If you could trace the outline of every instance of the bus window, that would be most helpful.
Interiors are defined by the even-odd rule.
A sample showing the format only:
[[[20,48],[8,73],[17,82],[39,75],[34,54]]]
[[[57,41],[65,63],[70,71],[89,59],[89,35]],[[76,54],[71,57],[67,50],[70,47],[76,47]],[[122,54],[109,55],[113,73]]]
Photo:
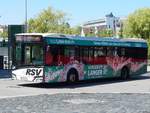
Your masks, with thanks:
[[[52,65],[56,65],[54,66],[58,65],[58,60],[59,48],[58,46],[52,46],[51,49],[51,53],[53,57],[53,61]]]
[[[75,47],[72,47],[66,46],[64,50],[64,62],[65,64],[71,61],[71,60],[75,60]]]
[[[17,65],[21,65],[21,59],[22,53],[21,48],[21,44],[17,44],[16,47],[16,63]]]
[[[80,48],[80,50],[81,54],[80,52],[81,56],[81,62],[85,63],[83,64],[88,64],[88,59],[89,61],[88,56],[89,56],[88,53],[88,47],[84,47]]]
[[[118,48],[118,55],[119,57],[126,56],[126,49],[124,48]]]
[[[105,61],[106,51],[105,47],[95,47],[94,50],[94,64],[104,64]]]
[[[47,46],[46,49],[45,62],[46,65],[52,65],[53,57],[52,55],[50,46]]]
[[[65,56],[71,57],[75,56],[75,47],[65,47],[65,54],[64,52]]]
[[[116,47],[107,47],[107,56],[111,56],[109,57],[114,56],[118,56],[118,48]]]
[[[104,47],[95,47],[94,56],[95,57],[107,56],[106,55],[106,51]]]
[[[43,50],[42,46],[38,45],[34,45],[33,47],[32,45],[32,56],[31,61],[32,59],[32,64],[37,65],[38,65],[42,64],[43,60]]]
[[[147,58],[147,49],[143,48],[138,48],[138,55],[136,55],[140,58]]]
[[[93,47],[89,47],[89,63],[92,64],[93,64],[93,60],[94,52]]]
[[[63,47],[55,46],[47,46],[46,49],[46,54],[45,58],[46,56],[45,60],[45,64],[48,65],[52,65],[57,66],[60,65],[58,66],[62,65],[63,59],[63,55],[62,57],[63,53]]]
[[[126,55],[125,50],[125,48],[121,48],[121,56],[125,56]]]
[[[45,61],[45,65],[58,66],[62,66],[62,65],[67,63],[69,61],[69,57],[73,55],[74,54],[72,49],[71,51],[68,47],[60,46],[52,45],[54,46],[47,46],[46,48]]]
[[[31,47],[30,46],[26,46],[25,49],[25,65],[30,65],[31,63],[31,59],[30,56],[31,58],[30,50],[31,52]]]
[[[83,59],[87,64],[88,60],[88,48],[86,46],[83,50]]]

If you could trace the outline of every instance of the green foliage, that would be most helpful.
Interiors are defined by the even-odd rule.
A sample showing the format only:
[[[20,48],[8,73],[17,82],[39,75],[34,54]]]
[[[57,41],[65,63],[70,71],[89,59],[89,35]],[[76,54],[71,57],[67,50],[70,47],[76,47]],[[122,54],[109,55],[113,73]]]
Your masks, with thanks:
[[[66,14],[60,11],[56,11],[54,10],[50,7],[47,9],[45,9],[40,13],[39,14],[37,17],[33,18],[31,18],[28,22],[28,32],[38,32],[45,33],[49,32],[53,33],[57,33],[72,34],[75,32],[70,26],[68,22],[67,21],[68,19],[66,18]]]
[[[124,24],[123,32],[125,37],[134,37],[146,39],[150,39],[150,8],[141,8],[143,9],[139,9],[134,12],[135,13],[130,14]]]
[[[118,38],[123,38],[123,30],[121,30],[123,29],[119,30],[118,36],[120,37]]]
[[[150,40],[148,40],[148,57],[150,60]]]
[[[71,34],[81,35],[81,30],[82,30],[81,26],[77,26],[73,28],[72,29],[73,33]]]
[[[88,33],[84,35],[87,37],[96,37],[95,33]]]
[[[100,31],[98,31],[97,36],[100,37],[113,37],[113,31],[109,29],[104,29]]]
[[[4,38],[4,39],[8,38],[8,31],[2,31],[4,32],[0,32],[0,37]]]
[[[124,24],[123,33],[125,38],[126,37],[133,37],[146,39],[148,42],[148,55],[150,59],[150,8],[141,8],[143,9],[139,9],[134,12],[135,13],[130,14]]]

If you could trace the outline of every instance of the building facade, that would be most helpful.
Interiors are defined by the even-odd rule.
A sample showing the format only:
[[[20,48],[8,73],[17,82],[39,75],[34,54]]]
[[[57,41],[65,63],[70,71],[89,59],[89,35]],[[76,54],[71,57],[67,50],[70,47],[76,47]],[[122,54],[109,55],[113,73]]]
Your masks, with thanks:
[[[89,21],[83,24],[82,27],[81,36],[86,36],[87,34],[94,33],[97,37],[97,34],[99,31],[107,29],[107,30],[111,30],[113,32],[114,36],[117,36],[118,33],[122,27],[122,22],[120,18],[119,17],[115,17],[112,13],[109,14],[104,17],[105,18],[95,20]]]

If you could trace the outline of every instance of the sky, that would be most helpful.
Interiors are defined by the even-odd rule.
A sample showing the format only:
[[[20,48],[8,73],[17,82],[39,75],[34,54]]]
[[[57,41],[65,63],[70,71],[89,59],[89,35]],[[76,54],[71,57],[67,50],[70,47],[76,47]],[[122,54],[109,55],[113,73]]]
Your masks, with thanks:
[[[60,10],[66,13],[67,13],[67,17],[70,19],[69,22],[71,26],[81,25],[82,24],[90,20],[100,19],[101,18],[105,17],[105,15],[110,13],[111,12],[117,17],[126,17],[131,13],[133,13],[136,9],[140,8],[149,7],[150,9],[150,0],[27,0],[28,4],[28,19],[33,18],[39,14],[42,10],[48,8],[49,6],[56,10]],[[0,24],[4,25],[17,24],[21,24],[25,22],[25,0],[1,0],[0,5]]]

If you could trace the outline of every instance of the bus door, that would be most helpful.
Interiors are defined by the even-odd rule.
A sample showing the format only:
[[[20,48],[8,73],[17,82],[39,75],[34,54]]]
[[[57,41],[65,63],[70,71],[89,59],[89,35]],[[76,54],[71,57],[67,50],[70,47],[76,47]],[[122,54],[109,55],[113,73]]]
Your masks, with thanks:
[[[24,59],[25,63],[26,64],[30,64],[31,62],[31,51],[30,53],[31,49],[31,46],[25,46],[25,61]]]

